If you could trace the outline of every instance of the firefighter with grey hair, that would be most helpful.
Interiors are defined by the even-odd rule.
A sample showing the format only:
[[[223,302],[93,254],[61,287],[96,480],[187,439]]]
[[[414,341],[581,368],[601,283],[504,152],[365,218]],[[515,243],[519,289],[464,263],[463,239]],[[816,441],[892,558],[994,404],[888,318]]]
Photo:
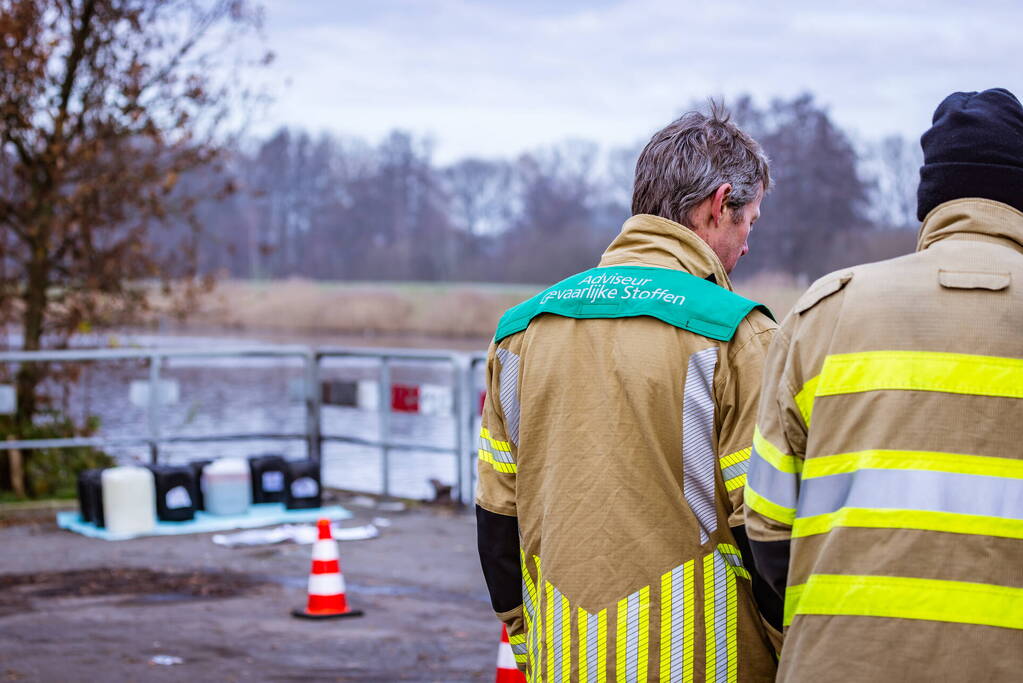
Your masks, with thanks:
[[[593,269],[572,276],[503,314],[488,353],[487,390],[480,437],[476,505],[479,554],[494,610],[507,627],[517,663],[529,680],[560,681],[769,681],[774,679],[780,603],[751,567],[744,527],[743,493],[765,356],[776,326],[765,308],[732,292],[728,274],[748,249],[747,239],[770,181],[768,162],[759,145],[730,121],[726,110],[714,104],[709,115],[690,111],[653,136],[637,161],[632,215]]]

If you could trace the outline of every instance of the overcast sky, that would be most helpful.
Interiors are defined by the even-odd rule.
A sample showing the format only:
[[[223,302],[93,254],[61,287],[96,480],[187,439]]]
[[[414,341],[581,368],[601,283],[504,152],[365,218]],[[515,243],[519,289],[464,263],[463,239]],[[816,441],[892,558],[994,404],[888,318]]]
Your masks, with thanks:
[[[272,73],[275,99],[259,132],[284,124],[357,135],[375,141],[394,127],[432,135],[440,162],[466,156],[508,156],[547,143],[581,136],[609,146],[639,142],[680,113],[693,99],[750,92],[759,102],[812,90],[840,124],[864,138],[899,132],[916,137],[928,126],[935,105],[951,91],[1006,87],[1023,98],[1023,2],[1016,0],[965,2],[951,0],[730,2],[571,0],[265,0],[267,41],[277,57]]]

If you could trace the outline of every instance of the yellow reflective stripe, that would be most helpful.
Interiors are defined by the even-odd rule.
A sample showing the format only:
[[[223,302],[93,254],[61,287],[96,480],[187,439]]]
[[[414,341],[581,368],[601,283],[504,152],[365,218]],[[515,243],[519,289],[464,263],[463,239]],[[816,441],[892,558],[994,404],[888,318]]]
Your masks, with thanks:
[[[747,479],[747,474],[744,473],[733,478],[725,481],[726,490],[730,492],[745,486]]]
[[[487,441],[497,450],[508,452],[511,452],[511,447],[510,442],[493,439],[487,427],[481,427],[480,436]]]
[[[537,644],[537,618],[540,608],[539,599],[537,595],[536,586],[528,569],[524,552],[520,547],[521,566],[524,584],[533,609],[524,609],[527,658],[527,667],[534,677],[538,665],[536,652]]]
[[[1023,459],[924,451],[880,450],[865,450],[856,452],[809,458],[804,465],[803,478],[807,479],[837,474],[848,473],[863,469],[918,470],[1023,479]]]
[[[740,564],[736,566],[726,561],[726,565],[737,575],[747,579],[752,579],[749,573],[742,564],[742,556],[741,552],[737,547],[727,543],[719,543],[718,550],[723,554],[735,556],[738,560]]]
[[[526,639],[525,633],[524,633],[512,636],[509,636],[509,640],[510,644],[514,645],[519,644],[524,644]]]
[[[562,593],[560,609],[561,613],[560,626],[562,630],[561,655],[562,661],[561,680],[570,680],[572,658],[571,643],[571,612],[568,599]]]
[[[513,463],[506,463],[495,460],[492,453],[483,449],[478,449],[478,455],[480,460],[489,464],[498,472],[507,474],[510,473],[517,473],[517,466]]]
[[[494,440],[490,440],[490,442],[493,446],[495,450],[507,452],[511,452],[511,448],[510,443],[502,441]]]
[[[596,683],[606,683],[606,666],[607,644],[607,609],[600,611],[597,617],[598,638],[597,641],[598,651],[597,664],[598,668],[596,678]]]
[[[531,670],[536,683],[543,683],[543,663],[544,653],[540,645],[546,637],[544,613],[541,601],[545,598],[543,589],[544,583],[541,560],[539,556],[533,556],[537,572],[536,584],[537,590],[537,617],[534,623],[534,662]]]
[[[588,683],[588,653],[587,649],[589,630],[588,613],[584,610],[578,607],[577,612],[578,650],[579,656],[579,683]]]
[[[689,560],[683,567],[683,605],[684,615],[683,620],[685,643],[683,651],[683,664],[682,681],[693,681],[694,671],[695,649],[695,560]]]
[[[717,653],[717,641],[715,629],[715,588],[713,558],[715,554],[711,553],[703,557],[704,602],[705,648],[706,661],[705,680],[713,680],[716,671]]]
[[[758,427],[754,430],[753,447],[757,456],[781,472],[798,474],[803,470],[803,459],[781,453],[780,449],[765,438]]]
[[[660,609],[660,677],[661,681],[669,681],[671,664],[670,658],[672,639],[672,571],[669,570],[661,576]]]
[[[748,484],[744,489],[744,501],[746,506],[758,513],[777,522],[788,525],[792,525],[796,517],[796,510],[778,505],[757,493]]]
[[[749,446],[740,450],[725,456],[720,459],[720,467],[723,469],[746,460],[750,457],[751,449]]]
[[[738,649],[737,645],[738,635],[737,583],[735,577],[730,574],[726,574],[727,607],[726,612],[726,636],[728,660],[727,669],[727,683],[738,683],[738,672]],[[736,571],[742,567],[731,567]]]
[[[627,608],[627,598],[623,598],[617,602],[615,666],[617,683],[626,683],[626,668]]]
[[[811,421],[814,399],[816,393],[820,375],[818,375],[807,381],[800,390],[794,397],[794,401],[802,416],[806,426],[809,427]]]
[[[972,395],[1023,398],[1023,359],[978,355],[937,352],[907,351],[874,351],[827,356],[825,360],[815,396],[824,396],[881,390],[901,390],[930,391]]]
[[[883,576],[815,574],[804,584],[787,589],[784,624],[788,626],[796,615],[828,615],[880,617],[925,620],[990,626],[1004,628],[1023,629],[1023,588],[959,581]]]
[[[639,591],[639,624],[637,662],[637,681],[643,681],[647,680],[649,660],[649,622],[650,600],[650,587],[646,586]]]
[[[1018,539],[1023,539],[1023,520],[935,511],[888,509],[843,508],[835,512],[796,519],[792,531],[792,537],[803,537],[826,533],[837,527],[909,529],[990,536]]]

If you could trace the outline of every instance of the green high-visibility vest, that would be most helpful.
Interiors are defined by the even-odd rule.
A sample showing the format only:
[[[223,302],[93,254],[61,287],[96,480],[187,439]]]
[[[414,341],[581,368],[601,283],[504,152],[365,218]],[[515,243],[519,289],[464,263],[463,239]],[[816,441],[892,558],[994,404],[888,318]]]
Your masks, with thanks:
[[[733,337],[740,322],[755,308],[759,308],[773,319],[771,312],[764,306],[708,281],[679,270],[638,266],[596,268],[571,276],[504,313],[495,334],[495,342],[525,329],[537,315],[551,314],[580,319],[650,316],[669,324],[715,340],[728,341]]]

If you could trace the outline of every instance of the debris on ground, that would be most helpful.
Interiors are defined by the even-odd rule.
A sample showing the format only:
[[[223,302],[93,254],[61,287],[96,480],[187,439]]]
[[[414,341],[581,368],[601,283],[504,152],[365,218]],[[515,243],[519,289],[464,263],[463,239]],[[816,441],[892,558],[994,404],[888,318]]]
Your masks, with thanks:
[[[442,482],[432,477],[428,482],[434,488],[434,496],[431,502],[437,504],[451,504],[455,502],[452,495],[453,486]]]
[[[167,666],[171,666],[184,663],[184,659],[176,656],[166,655],[154,655],[150,660],[150,663],[157,665]]]
[[[227,547],[267,545],[289,542],[305,545],[314,543],[318,537],[316,525],[284,525],[267,529],[254,529],[228,534],[215,534],[212,538],[213,543]],[[360,526],[343,528],[336,526],[331,527],[334,540],[343,541],[368,540],[380,536],[379,530],[374,523]]]

